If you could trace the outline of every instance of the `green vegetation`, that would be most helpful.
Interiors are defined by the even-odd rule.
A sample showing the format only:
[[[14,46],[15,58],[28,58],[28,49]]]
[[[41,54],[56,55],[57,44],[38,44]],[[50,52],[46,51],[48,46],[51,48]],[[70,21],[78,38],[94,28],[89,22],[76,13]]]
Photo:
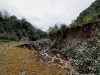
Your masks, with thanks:
[[[55,41],[52,42],[53,45],[51,45],[51,51],[56,51],[56,53],[59,53],[67,57],[70,62],[71,65],[74,66],[75,70],[80,74],[94,74],[99,75],[100,73],[100,33],[98,28],[96,28],[95,31],[94,30],[91,34],[91,38],[89,38],[87,42],[83,42],[85,43],[75,40],[77,41],[70,40],[70,43],[65,46],[63,46],[60,50],[56,47],[57,45]]]
[[[94,2],[87,8],[80,13],[76,20],[72,21],[72,22],[69,26],[69,28],[67,25],[63,24],[61,24],[60,28],[56,25],[53,27],[49,27],[49,31],[48,29],[49,33],[49,38],[57,43],[57,41],[60,41],[65,40],[63,39],[70,35],[67,33],[72,30],[76,27],[76,31],[80,26],[82,29],[83,26],[89,23],[93,24],[91,23],[95,22],[94,23],[98,21],[100,21],[100,0],[95,0],[95,2]]]
[[[82,11],[79,15],[76,20],[73,21],[70,25],[71,28],[84,25],[85,24],[91,22],[99,21],[100,19],[100,0],[95,0],[95,2],[94,2],[86,9]]]
[[[60,28],[56,25],[53,27],[49,27],[49,38],[52,40],[56,40],[59,36],[59,39],[60,41],[66,37],[67,28],[68,29],[69,29],[67,25],[63,24],[61,24]]]
[[[32,24],[27,21],[25,21],[27,20],[23,18],[20,20],[19,18],[18,20],[16,16],[9,16],[11,17],[4,16],[4,18],[0,12],[0,40],[8,40],[12,41],[27,40],[33,40],[31,41],[37,40],[41,38],[46,38],[47,37],[47,33],[42,31],[42,30],[36,28],[32,26]]]
[[[62,53],[66,55],[69,59],[71,63],[76,69],[78,72],[82,74],[82,73],[87,74],[91,73],[91,74],[95,73],[93,74],[99,75],[100,73],[100,33],[97,28],[91,35],[91,37],[88,41],[88,44],[86,44],[79,42],[73,42],[69,45],[62,49]]]
[[[9,41],[7,40],[0,40],[0,45],[3,45],[5,43],[9,43]]]
[[[100,25],[99,27],[100,23],[100,0],[94,0],[96,1],[92,3],[88,8],[81,12],[79,16],[78,15],[77,19],[72,22],[69,27],[64,24],[62,24],[60,28],[55,25],[54,27],[50,27],[49,30],[49,37],[51,40],[51,51],[56,51],[54,52],[59,53],[69,58],[67,59],[69,60],[71,65],[74,66],[75,70],[80,74],[91,74],[100,75]],[[79,34],[80,34],[84,33],[83,37],[85,35],[89,35],[88,39],[87,36],[84,41],[85,42],[77,40],[81,38],[77,38],[77,36],[70,35],[69,33],[75,33],[71,31],[76,31],[74,30],[78,31],[76,30],[80,31]],[[89,28],[89,24],[90,22],[92,27],[90,27],[91,28],[89,32],[88,33],[90,34],[85,34],[85,30],[89,29]],[[59,50],[58,46],[62,46]],[[80,29],[84,29],[82,31],[78,30]],[[88,26],[83,26],[86,25]],[[94,26],[92,26],[93,24]],[[71,37],[73,38],[70,38]]]
[[[70,63],[75,69],[79,74],[91,74],[100,75],[100,25],[99,27],[100,23],[100,0],[95,0],[87,9],[81,12],[77,19],[72,22],[69,27],[67,25],[63,24],[59,27],[56,25],[53,27],[49,27],[49,31],[48,34],[45,32],[32,26],[32,24],[27,21],[23,18],[20,20],[19,18],[18,20],[16,16],[9,16],[11,17],[4,16],[4,18],[0,12],[0,44],[1,46],[4,42],[15,41],[21,41],[28,40],[33,41],[32,45],[32,49],[33,48],[40,51],[47,47],[51,50],[52,53],[55,52],[54,54],[60,54],[64,57],[69,60]],[[34,73],[36,73],[36,75],[51,75],[49,74],[56,75],[54,74],[64,75],[68,74],[64,71],[66,70],[61,71],[61,74],[59,74],[59,72],[61,68],[57,66],[52,65],[43,63],[44,62],[40,62],[41,56],[37,56],[36,52],[34,50],[32,51],[25,50],[17,47],[14,47],[14,50],[13,48],[9,48],[9,50],[7,50],[6,54],[1,57],[2,58],[0,62],[4,64],[0,68],[0,74],[5,74],[7,73],[5,72],[9,72],[9,74],[21,74],[26,71],[26,75],[30,74],[31,75],[32,71]],[[78,37],[81,35],[76,34],[76,35],[69,34],[71,33],[76,33],[72,31],[77,31],[77,33],[81,34],[86,37]],[[88,26],[89,24],[90,23],[92,24],[91,27]],[[86,33],[89,28],[89,34]],[[4,73],[3,73],[2,69],[5,69]],[[5,60],[9,60],[10,61],[5,62]],[[48,35],[49,37],[49,39],[48,40],[47,37]],[[40,39],[42,38],[46,38],[47,39],[44,39]],[[78,40],[82,38],[82,42],[81,40]],[[15,59],[15,58],[19,60],[18,61],[16,60]],[[65,67],[66,69],[69,67]],[[94,25],[95,24],[95,26],[92,26],[92,25]],[[84,29],[81,31],[79,30]],[[86,36],[87,34],[88,36],[88,37]],[[17,63],[18,66],[16,66]],[[17,58],[15,57],[18,56]],[[38,57],[38,62],[37,60]],[[70,38],[67,38],[68,37]],[[59,47],[60,46],[62,47]],[[8,58],[9,56],[9,59]],[[18,58],[19,57],[21,58]],[[30,61],[27,61],[28,60]],[[16,61],[16,64],[15,63]],[[21,67],[23,68],[20,68]],[[32,68],[33,67],[35,68]]]
[[[32,47],[36,50],[42,49],[43,46],[48,45],[50,44],[50,40],[48,39],[41,39],[36,41],[35,40],[32,44]]]

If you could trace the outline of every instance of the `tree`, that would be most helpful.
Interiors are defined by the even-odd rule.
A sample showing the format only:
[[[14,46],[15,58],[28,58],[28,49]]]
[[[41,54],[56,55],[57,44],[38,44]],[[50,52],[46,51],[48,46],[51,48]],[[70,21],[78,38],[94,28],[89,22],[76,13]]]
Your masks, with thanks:
[[[1,12],[0,13],[0,20],[4,19],[3,18]]]
[[[18,40],[16,41],[21,40],[24,38],[28,38],[30,40],[35,41],[33,40],[38,40],[39,39],[47,36],[47,34],[41,30],[40,29],[38,33],[38,29],[35,28],[35,26],[34,28],[30,22],[29,22],[24,18],[20,19],[22,20],[19,19],[15,16],[14,15],[9,17],[6,16],[3,18],[1,12],[0,15],[0,19],[1,19],[3,20],[0,20],[0,40],[12,40],[10,41],[14,40],[12,41],[16,40],[14,41]]]

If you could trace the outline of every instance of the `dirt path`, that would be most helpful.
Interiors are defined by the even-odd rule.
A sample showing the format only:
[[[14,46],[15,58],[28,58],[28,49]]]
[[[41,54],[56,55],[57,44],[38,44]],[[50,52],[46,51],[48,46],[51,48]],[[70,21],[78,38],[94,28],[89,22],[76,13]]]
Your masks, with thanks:
[[[4,50],[3,54],[1,53],[2,55],[0,57],[0,75],[69,75],[67,71],[63,68],[56,65],[48,64],[50,63],[45,63],[41,61],[42,59],[40,54],[39,53],[39,52],[33,50],[29,50],[25,48],[20,48],[15,46],[19,44],[12,44],[14,45],[9,45],[8,47],[8,44],[6,50],[1,47],[0,49],[2,52],[2,48]],[[5,44],[4,46],[6,46]]]
[[[51,65],[58,66],[64,69],[70,70],[71,72],[75,72],[74,67],[70,65],[70,64],[67,58],[66,58],[60,54],[55,54],[52,52],[51,51],[49,45],[46,44],[42,45],[41,43],[40,47],[41,45],[41,49],[39,50],[38,51],[39,55],[41,55],[41,61]],[[31,50],[31,51],[35,49],[33,47],[32,49],[32,44],[24,44],[17,47],[25,48],[25,47]]]

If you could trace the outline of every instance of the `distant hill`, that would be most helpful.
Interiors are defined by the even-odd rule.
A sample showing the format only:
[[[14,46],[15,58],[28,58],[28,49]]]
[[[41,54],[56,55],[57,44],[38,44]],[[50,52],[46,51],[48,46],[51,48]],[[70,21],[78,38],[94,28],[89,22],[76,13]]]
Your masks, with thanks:
[[[25,19],[23,17],[21,20],[17,18],[17,17],[13,15],[14,16],[9,16],[9,13],[7,11],[3,10],[2,10],[0,14],[0,40],[12,40],[10,41],[14,40],[12,41],[25,40],[33,40],[31,41],[37,40],[41,38],[43,38],[47,37],[47,33],[42,31],[43,30],[37,29],[37,28],[32,26],[32,24]]]
[[[76,20],[74,20],[70,26],[71,27],[81,26],[83,24],[91,22],[100,20],[100,0],[95,0],[95,2],[94,2],[87,8],[80,13]]]
[[[5,16],[9,17],[10,15],[7,11],[3,9],[4,10],[0,10],[3,17]]]

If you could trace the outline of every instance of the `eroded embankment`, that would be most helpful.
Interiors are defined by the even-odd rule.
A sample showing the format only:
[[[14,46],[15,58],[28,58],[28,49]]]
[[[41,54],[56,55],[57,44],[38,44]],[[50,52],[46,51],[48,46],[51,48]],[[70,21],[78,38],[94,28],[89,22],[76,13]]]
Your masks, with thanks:
[[[87,42],[87,40],[92,36],[90,35],[94,32],[96,32],[94,31],[98,29],[100,33],[100,21],[97,22],[93,22],[85,24],[81,26],[76,27],[67,29],[66,32],[66,33],[65,37],[61,40],[60,41],[60,36],[54,37],[53,36],[55,35],[50,35],[53,37],[51,38],[55,40],[53,41],[55,41],[57,45],[56,44],[56,48],[60,49],[65,46],[69,44],[69,42],[74,41],[79,41],[83,43],[83,42]]]

